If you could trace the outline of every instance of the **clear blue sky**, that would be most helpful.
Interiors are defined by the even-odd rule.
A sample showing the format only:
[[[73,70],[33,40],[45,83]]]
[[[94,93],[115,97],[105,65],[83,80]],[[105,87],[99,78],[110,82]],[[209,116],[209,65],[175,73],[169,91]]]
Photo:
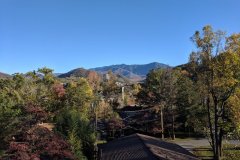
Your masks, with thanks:
[[[171,65],[173,66],[187,62],[189,54],[194,48],[190,38],[196,30],[201,29],[204,25],[208,24],[212,25],[215,29],[221,29],[230,33],[240,32],[240,0],[0,0],[0,72],[12,73],[19,72],[25,72],[45,66],[52,68],[57,72],[65,72],[78,67],[90,68],[114,64],[143,64],[155,61]]]

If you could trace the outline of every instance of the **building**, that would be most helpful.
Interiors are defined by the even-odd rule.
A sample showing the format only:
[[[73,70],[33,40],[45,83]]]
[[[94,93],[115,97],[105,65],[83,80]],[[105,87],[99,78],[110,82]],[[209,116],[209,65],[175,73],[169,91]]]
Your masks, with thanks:
[[[160,140],[156,138],[140,134],[133,134],[133,135],[117,139],[110,142],[106,144],[102,145],[99,146],[99,160],[198,160],[198,158],[188,151],[182,147],[176,144],[163,141]]]

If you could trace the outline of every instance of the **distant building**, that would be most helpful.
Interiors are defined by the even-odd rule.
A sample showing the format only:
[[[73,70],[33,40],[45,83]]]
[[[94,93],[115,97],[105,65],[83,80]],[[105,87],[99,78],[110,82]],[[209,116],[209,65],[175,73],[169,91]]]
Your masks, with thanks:
[[[110,75],[108,74],[104,74],[103,77],[104,81],[109,81],[110,79]]]

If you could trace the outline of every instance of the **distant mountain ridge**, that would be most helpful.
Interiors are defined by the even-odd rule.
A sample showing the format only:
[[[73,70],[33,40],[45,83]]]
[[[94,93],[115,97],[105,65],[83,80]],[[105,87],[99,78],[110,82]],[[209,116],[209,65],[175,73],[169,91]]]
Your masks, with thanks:
[[[89,70],[82,68],[76,68],[78,69],[74,69],[66,73],[58,75],[59,78],[74,77],[83,77],[85,78],[90,76],[92,75],[96,76],[95,75],[97,76],[98,74],[97,72],[90,70]]]
[[[127,79],[131,81],[141,81],[145,79],[147,74],[152,70],[154,69],[161,68],[169,68],[170,66],[168,65],[156,62],[154,62],[152,63],[140,65],[137,64],[133,65],[119,64],[121,65],[112,65],[108,66],[100,67],[89,69],[80,68],[74,69],[66,73],[58,75],[59,78],[74,77],[82,77],[86,78],[93,77],[97,78],[99,76],[101,77],[106,74],[110,71],[112,71],[112,73],[121,77],[121,79]]]
[[[0,78],[7,78],[12,77],[8,74],[0,72]]]
[[[60,78],[75,77],[83,77],[89,79],[93,81],[95,80],[102,79],[111,70],[113,74],[117,76],[117,78],[121,81],[128,81],[128,80],[136,82],[137,81],[141,81],[145,79],[147,74],[153,69],[162,68],[168,68],[171,66],[162,63],[154,62],[153,63],[145,64],[137,64],[129,65],[123,64],[106,66],[89,69],[80,68],[74,69],[66,73],[54,73],[55,76]],[[4,73],[0,72],[0,78],[7,78],[11,77],[11,75]]]
[[[95,71],[101,74],[105,74],[109,71],[111,71],[115,74],[117,74],[125,77],[128,78],[133,81],[139,81],[145,79],[147,74],[153,69],[162,68],[168,68],[171,66],[162,63],[154,62],[152,63],[140,65],[139,64],[131,65],[122,64],[118,65],[115,65],[100,67],[89,69]]]

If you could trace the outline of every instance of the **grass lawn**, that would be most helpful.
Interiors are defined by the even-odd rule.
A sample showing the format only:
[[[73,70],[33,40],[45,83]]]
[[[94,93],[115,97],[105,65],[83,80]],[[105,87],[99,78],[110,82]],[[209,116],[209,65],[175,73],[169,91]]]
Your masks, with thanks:
[[[211,148],[207,139],[197,138],[176,138],[174,141],[170,139],[168,139],[166,140],[178,144],[186,148],[192,148],[193,153],[201,159],[213,159],[213,154],[211,150]],[[237,145],[231,144],[224,142],[224,149],[223,153],[224,155],[223,160],[240,160],[240,144]]]
[[[211,147],[207,146],[208,147],[205,146],[200,147],[195,149],[194,150],[193,154],[202,159],[212,159],[213,157],[213,152],[211,151]]]
[[[107,141],[103,140],[99,140],[96,142],[98,145],[107,143]]]
[[[240,158],[240,145],[234,145],[226,144],[228,145],[224,145],[224,156],[225,156],[224,160],[239,160]]]
[[[224,149],[223,154],[224,155],[223,160],[239,160],[240,158],[240,150],[239,146],[231,145],[227,144],[229,145],[224,145]],[[194,149],[194,154],[200,158],[203,159],[211,159],[213,156],[213,152],[212,152],[210,147],[202,147]]]

